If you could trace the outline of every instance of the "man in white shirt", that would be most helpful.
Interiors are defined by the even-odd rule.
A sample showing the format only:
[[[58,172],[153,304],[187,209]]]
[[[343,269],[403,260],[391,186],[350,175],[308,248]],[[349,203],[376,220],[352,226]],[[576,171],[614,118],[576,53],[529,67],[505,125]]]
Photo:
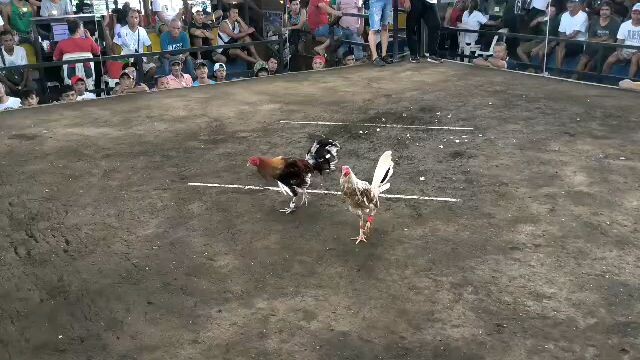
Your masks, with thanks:
[[[578,0],[570,0],[567,4],[567,11],[562,15],[558,31],[560,38],[575,40],[587,40],[587,30],[589,21],[586,13],[581,10],[581,5]],[[562,68],[566,56],[571,57],[578,56],[583,52],[584,44],[574,43],[567,44],[567,43],[561,40],[557,48],[556,63],[558,69]]]
[[[151,41],[145,29],[139,26],[139,14],[137,9],[130,9],[127,18],[127,25],[120,28],[114,39],[114,43],[120,46],[122,50],[122,54],[131,54],[147,52],[151,52]],[[146,76],[152,79],[155,75],[155,64],[149,62],[147,58],[143,58],[143,70]],[[113,53],[117,53],[116,48]],[[135,60],[129,60],[132,62]]]
[[[21,107],[21,103],[19,98],[10,97],[6,93],[4,85],[0,82],[0,111],[20,108]]]
[[[0,69],[7,67],[22,65],[27,65],[28,63],[25,49],[15,45],[15,39],[11,31],[4,31],[0,32],[0,43],[2,47],[0,54]],[[31,81],[29,69],[15,69],[4,71],[0,70],[0,82],[4,85],[7,92],[18,96],[21,89],[28,88],[35,88]]]
[[[71,80],[71,84],[73,87],[77,97],[76,98],[78,101],[83,100],[89,100],[96,99],[96,95],[90,92],[87,92],[86,87],[86,83],[85,79],[79,76],[74,76]]]
[[[623,23],[620,27],[617,36],[617,42],[620,44],[640,46],[640,3],[636,3],[633,7],[631,13],[631,19]],[[637,48],[617,48],[616,52],[611,55],[604,64],[602,72],[604,74],[609,74],[614,64],[630,62],[629,78],[634,78],[640,66],[640,50]]]
[[[152,10],[160,22],[167,24],[175,17],[180,19],[182,16],[182,0],[152,0]]]

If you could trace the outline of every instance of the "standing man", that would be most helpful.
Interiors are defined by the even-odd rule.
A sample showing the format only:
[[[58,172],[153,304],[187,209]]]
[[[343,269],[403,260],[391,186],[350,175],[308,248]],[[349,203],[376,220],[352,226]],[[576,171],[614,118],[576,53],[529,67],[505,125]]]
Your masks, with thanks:
[[[421,28],[421,21],[425,22],[428,32],[428,37],[427,48],[428,56],[426,57],[427,61],[435,63],[442,63],[442,59],[437,56],[438,52],[439,29],[441,25],[437,8],[437,0],[404,0],[404,8],[409,11],[407,18],[407,40],[410,53],[410,61],[413,63],[420,63],[420,55],[418,51],[422,33]]]
[[[369,18],[370,28],[368,39],[373,63],[378,66],[383,66],[386,64],[393,64],[393,59],[387,53],[389,38],[389,26],[392,22],[392,15],[393,11],[392,6],[392,0],[370,0]],[[376,46],[377,44],[377,34],[380,34],[381,48],[381,57],[378,57]]]

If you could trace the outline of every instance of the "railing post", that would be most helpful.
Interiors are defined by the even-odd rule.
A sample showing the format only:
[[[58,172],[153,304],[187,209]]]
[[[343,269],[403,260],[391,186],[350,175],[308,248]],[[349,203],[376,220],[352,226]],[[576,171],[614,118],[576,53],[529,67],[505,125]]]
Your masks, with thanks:
[[[393,57],[394,61],[398,61],[399,57],[398,56],[399,51],[398,46],[398,41],[399,31],[398,27],[399,22],[398,9],[398,1],[400,0],[392,0],[393,2]]]

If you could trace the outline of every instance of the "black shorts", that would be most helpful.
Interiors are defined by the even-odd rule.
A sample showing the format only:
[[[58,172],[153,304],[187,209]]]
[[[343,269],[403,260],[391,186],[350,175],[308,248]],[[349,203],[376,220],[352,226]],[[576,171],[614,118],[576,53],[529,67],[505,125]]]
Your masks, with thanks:
[[[573,43],[566,43],[565,50],[566,48],[565,57],[574,57],[579,55],[582,54],[583,50],[584,50],[584,46],[583,44]]]

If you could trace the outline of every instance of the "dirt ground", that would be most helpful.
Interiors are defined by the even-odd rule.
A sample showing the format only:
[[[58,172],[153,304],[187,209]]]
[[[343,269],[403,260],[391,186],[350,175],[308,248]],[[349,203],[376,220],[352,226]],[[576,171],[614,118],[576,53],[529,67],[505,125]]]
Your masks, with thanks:
[[[239,82],[208,87],[1,113],[0,233],[0,359],[457,359],[471,360],[600,359],[640,359],[640,184],[640,116],[637,93],[446,63],[439,66],[401,64],[378,70],[368,66]],[[186,186],[190,182],[271,186],[245,165],[249,156],[304,155],[312,141],[323,134],[340,142],[339,164],[349,164],[357,176],[370,181],[375,163],[384,150],[393,150],[396,165],[389,193],[460,198],[456,203],[384,198],[369,243],[355,245],[349,238],[358,234],[358,221],[338,196],[312,194],[308,206],[288,216],[277,211],[289,202],[278,192]],[[474,127],[473,131],[362,127],[355,123],[377,123]],[[312,189],[338,190],[338,173],[313,178]],[[280,124],[280,120],[349,122],[341,126]]]

